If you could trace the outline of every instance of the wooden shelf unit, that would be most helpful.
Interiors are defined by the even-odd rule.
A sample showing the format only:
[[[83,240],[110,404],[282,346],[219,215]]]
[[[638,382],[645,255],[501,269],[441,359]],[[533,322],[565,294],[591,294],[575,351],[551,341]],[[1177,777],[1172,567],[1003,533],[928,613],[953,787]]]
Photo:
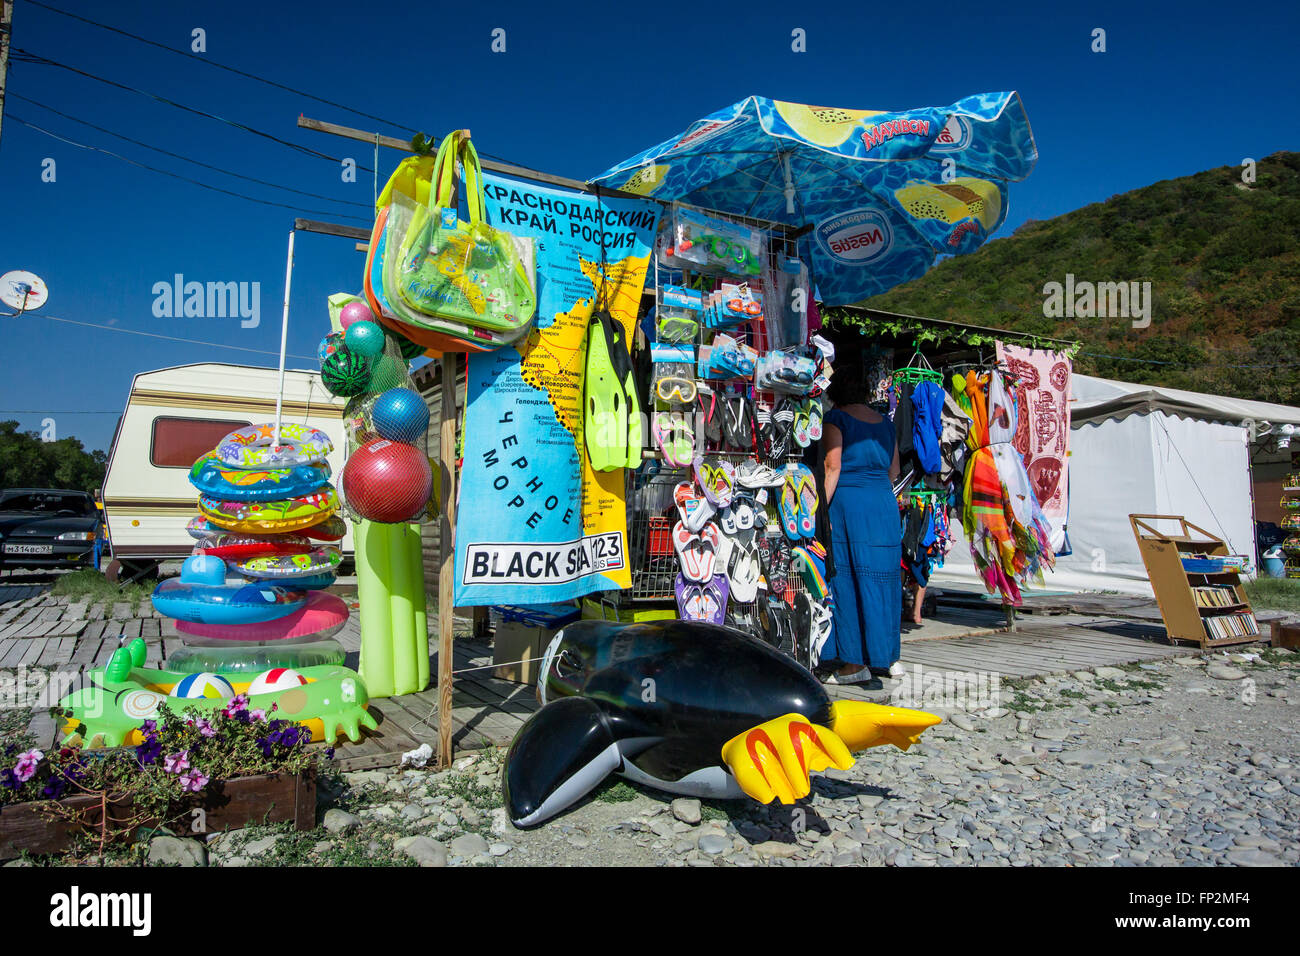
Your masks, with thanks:
[[[1265,640],[1237,572],[1203,573],[1184,570],[1181,555],[1226,556],[1230,554],[1226,542],[1190,522],[1183,516],[1140,514],[1130,514],[1130,522],[1171,643],[1180,640],[1198,643],[1202,649]],[[1213,637],[1204,622],[1208,617],[1244,615],[1253,622],[1256,634]],[[1200,606],[1193,589],[1198,587],[1217,587],[1233,591],[1236,600],[1228,606]],[[1150,522],[1176,522],[1179,527],[1178,533],[1171,534],[1154,528]]]

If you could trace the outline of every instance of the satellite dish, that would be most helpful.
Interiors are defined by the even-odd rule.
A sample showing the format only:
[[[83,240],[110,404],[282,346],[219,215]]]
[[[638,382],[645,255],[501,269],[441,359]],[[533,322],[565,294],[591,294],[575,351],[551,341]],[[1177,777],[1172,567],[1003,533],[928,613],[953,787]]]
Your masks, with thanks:
[[[48,298],[48,289],[43,280],[33,273],[21,270],[13,270],[0,277],[0,301],[10,308],[15,310],[14,315],[39,308],[45,304]]]

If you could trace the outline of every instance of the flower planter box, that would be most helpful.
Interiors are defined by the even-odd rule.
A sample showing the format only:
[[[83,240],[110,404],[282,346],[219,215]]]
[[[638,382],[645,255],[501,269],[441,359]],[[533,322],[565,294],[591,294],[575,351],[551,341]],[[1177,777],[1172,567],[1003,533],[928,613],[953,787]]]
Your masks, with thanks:
[[[313,830],[316,820],[316,775],[307,771],[301,774],[265,774],[209,783],[203,792],[188,798],[188,813],[182,813],[171,828],[181,834],[199,835],[241,828],[247,825],[293,821],[297,830]],[[0,807],[0,860],[13,858],[25,850],[34,854],[49,854],[71,849],[78,833],[97,833],[100,822],[101,802],[99,797],[82,795],[55,801],[36,801]],[[110,819],[127,820],[133,816],[132,805],[109,802]],[[48,808],[52,802],[81,814],[80,820],[75,821],[52,815]],[[159,824],[157,820],[136,823],[136,828]]]

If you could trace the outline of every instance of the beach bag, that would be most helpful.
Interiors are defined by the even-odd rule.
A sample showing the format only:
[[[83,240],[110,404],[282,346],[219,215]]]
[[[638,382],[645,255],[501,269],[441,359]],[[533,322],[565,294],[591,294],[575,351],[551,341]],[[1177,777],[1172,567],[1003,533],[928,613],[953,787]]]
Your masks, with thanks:
[[[427,208],[416,206],[400,243],[395,288],[403,303],[416,314],[494,332],[510,334],[529,328],[536,309],[536,294],[530,264],[523,260],[532,258],[531,243],[520,243],[510,234],[486,222],[481,168],[473,143],[453,135],[444,138],[435,161],[434,186]],[[451,201],[457,152],[462,161],[464,193],[470,221],[461,221]],[[396,236],[395,231],[389,235],[390,244]]]

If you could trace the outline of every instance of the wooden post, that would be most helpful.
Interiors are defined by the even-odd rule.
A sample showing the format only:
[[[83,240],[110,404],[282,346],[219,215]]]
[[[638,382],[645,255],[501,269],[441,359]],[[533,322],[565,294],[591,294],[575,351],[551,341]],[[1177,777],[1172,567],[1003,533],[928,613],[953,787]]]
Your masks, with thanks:
[[[442,469],[440,503],[441,556],[439,578],[439,641],[437,682],[439,694],[438,715],[439,749],[439,766],[445,768],[451,765],[452,753],[452,696],[454,575],[456,479],[455,456],[457,375],[455,354],[441,357],[442,401],[440,427],[440,465]]]

